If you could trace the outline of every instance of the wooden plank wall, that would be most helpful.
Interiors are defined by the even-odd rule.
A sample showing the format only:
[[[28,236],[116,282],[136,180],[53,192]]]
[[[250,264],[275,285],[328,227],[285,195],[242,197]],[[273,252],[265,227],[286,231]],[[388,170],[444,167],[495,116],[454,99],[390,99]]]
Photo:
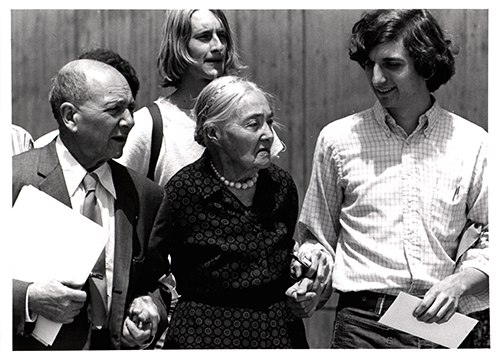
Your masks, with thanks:
[[[129,61],[136,70],[141,84],[138,99],[138,105],[143,106],[158,96],[156,68],[156,58],[160,43],[164,11],[99,10],[12,10],[12,102],[13,122],[22,126],[31,132],[35,139],[47,132],[58,127],[52,115],[48,101],[48,95],[50,80],[63,65],[76,58],[85,51],[98,47],[110,48]]]
[[[266,90],[276,95],[279,100],[278,119],[286,128],[278,134],[286,142],[288,150],[279,158],[279,164],[293,174],[302,200],[308,183],[313,152],[318,132],[329,122],[371,106],[375,99],[359,66],[348,58],[347,41],[352,25],[359,19],[363,11],[359,10],[227,10],[226,14],[236,34],[236,40],[243,60],[249,67],[244,73]],[[13,10],[12,15],[12,95],[13,123],[23,126],[36,138],[56,127],[47,98],[50,79],[58,69],[84,51],[96,47],[111,48],[130,61],[138,73],[141,84],[137,103],[139,108],[156,99],[164,90],[159,89],[155,67],[164,13],[160,10]],[[460,47],[456,74],[449,83],[437,91],[436,95],[442,106],[488,129],[488,10],[431,10],[444,29],[452,34]],[[306,322],[310,344],[316,348],[329,347],[334,304],[334,300]]]

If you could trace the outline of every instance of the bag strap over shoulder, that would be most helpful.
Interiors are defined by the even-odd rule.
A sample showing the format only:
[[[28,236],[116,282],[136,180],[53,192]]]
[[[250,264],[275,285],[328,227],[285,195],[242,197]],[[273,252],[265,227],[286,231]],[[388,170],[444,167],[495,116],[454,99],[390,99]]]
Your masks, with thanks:
[[[147,176],[150,180],[154,181],[154,176],[162,142],[163,132],[163,126],[161,114],[159,107],[156,103],[149,104],[147,107],[152,117],[153,123],[151,143],[151,153],[148,173]]]

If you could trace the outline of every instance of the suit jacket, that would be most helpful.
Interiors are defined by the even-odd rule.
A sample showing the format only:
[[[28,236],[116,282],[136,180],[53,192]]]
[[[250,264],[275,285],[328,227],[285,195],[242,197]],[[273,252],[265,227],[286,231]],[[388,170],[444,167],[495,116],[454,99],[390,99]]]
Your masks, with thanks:
[[[147,294],[149,289],[155,286],[156,278],[145,273],[143,268],[153,224],[163,196],[163,190],[155,183],[135,172],[113,161],[109,161],[117,197],[115,203],[115,247],[113,287],[109,326],[109,349],[120,349],[121,332],[126,310],[131,302],[136,296]],[[13,201],[14,203],[22,187],[30,184],[60,201],[71,208],[70,198],[67,191],[62,169],[56,153],[55,140],[45,147],[26,152],[13,157]],[[25,307],[26,291],[29,283],[13,279],[13,350],[66,349],[82,349],[87,339],[89,325],[85,306],[72,323],[63,325],[53,345],[46,347],[29,335],[35,324],[25,324]],[[157,293],[151,296],[159,308],[162,319],[166,317],[166,308],[167,304],[159,299],[168,300],[168,292]]]

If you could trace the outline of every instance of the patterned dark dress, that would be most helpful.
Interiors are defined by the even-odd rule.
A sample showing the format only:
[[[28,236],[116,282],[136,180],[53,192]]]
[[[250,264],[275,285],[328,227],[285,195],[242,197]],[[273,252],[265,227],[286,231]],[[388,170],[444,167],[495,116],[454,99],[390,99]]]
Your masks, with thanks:
[[[294,242],[292,238],[298,213],[298,197],[295,185],[290,175],[275,165],[260,171],[253,205],[249,208],[244,206],[216,177],[210,166],[210,160],[206,151],[199,160],[181,169],[169,182],[166,187],[171,211],[172,229],[167,247],[172,259],[172,271],[177,281],[177,290],[181,296],[172,317],[164,348],[233,348],[308,348],[302,320],[294,316],[285,305],[285,291],[294,283],[289,277],[290,257]]]

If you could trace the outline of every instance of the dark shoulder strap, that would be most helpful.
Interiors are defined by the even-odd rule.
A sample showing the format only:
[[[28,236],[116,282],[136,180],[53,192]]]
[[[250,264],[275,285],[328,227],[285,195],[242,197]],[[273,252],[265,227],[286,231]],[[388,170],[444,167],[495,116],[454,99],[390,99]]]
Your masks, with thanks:
[[[162,119],[159,107],[156,103],[153,103],[147,107],[151,114],[153,122],[152,134],[151,147],[151,151],[149,167],[147,177],[153,181],[154,181],[155,168],[156,168],[161,146],[163,134],[163,126]]]

